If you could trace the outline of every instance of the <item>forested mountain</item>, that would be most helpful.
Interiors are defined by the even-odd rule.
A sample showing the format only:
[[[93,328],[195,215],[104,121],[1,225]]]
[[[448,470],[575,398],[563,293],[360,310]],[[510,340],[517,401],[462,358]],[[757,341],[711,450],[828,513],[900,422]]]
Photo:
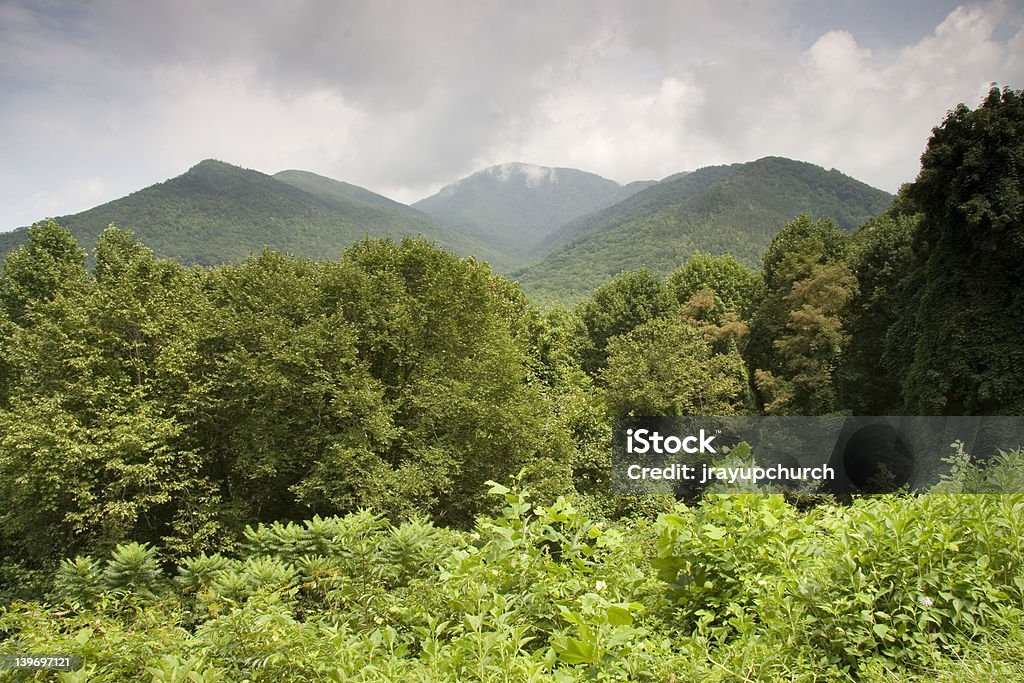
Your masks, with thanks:
[[[560,226],[581,216],[610,206],[652,185],[655,181],[637,181],[624,186],[598,175],[574,169],[545,167],[519,163],[510,163],[491,167],[475,173],[444,188],[436,194],[412,205],[444,224],[479,237],[491,246],[521,257],[527,256]]]
[[[511,266],[511,262],[475,239],[437,224],[424,214],[362,188],[304,172],[287,170],[276,177],[213,160],[202,161],[184,174],[80,213],[57,218],[81,244],[90,247],[109,224],[132,230],[160,256],[173,258],[184,263],[212,264],[237,261],[266,246],[314,258],[336,258],[347,246],[364,237],[421,235],[450,250],[490,261],[498,268]],[[8,253],[26,240],[26,229],[0,234],[0,254]]]
[[[613,205],[570,221],[548,236],[537,248],[537,254],[545,255],[557,248],[580,240],[595,233],[604,232],[667,208],[673,207],[718,182],[736,170],[740,164],[705,167],[693,172],[685,172],[672,175]]]
[[[800,213],[831,218],[847,232],[887,208],[893,197],[832,169],[828,171],[812,164],[769,156],[750,163],[705,168],[690,174],[676,176],[644,190],[614,206],[566,225],[548,241],[550,245],[565,244],[517,275],[525,290],[540,301],[577,301],[619,271],[646,266],[656,273],[666,274],[697,252],[730,253],[747,265],[756,266],[777,229]]]

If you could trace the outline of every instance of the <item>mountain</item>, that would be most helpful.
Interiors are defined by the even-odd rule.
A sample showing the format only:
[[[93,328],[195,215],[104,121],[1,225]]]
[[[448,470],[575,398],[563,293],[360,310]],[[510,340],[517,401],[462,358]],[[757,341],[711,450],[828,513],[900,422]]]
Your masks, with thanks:
[[[552,233],[540,243],[536,252],[543,254],[562,246],[579,240],[591,234],[608,230],[679,204],[721,180],[735,171],[741,164],[707,167],[695,172],[686,172],[675,174],[613,205],[570,221]]]
[[[655,181],[638,181],[625,186],[591,173],[569,168],[555,168],[516,163],[510,163],[487,168],[445,187],[436,194],[412,205],[444,224],[477,237],[495,248],[525,258],[549,235],[560,226],[578,217],[614,204],[652,185]]]
[[[514,274],[528,294],[537,302],[556,301],[571,303],[581,299],[607,279],[621,271],[645,266],[662,275],[685,263],[693,253],[730,253],[751,267],[759,267],[762,254],[776,232],[799,213],[831,218],[843,229],[851,230],[888,207],[893,196],[836,171],[779,157],[768,157],[749,163],[704,168],[687,174],[673,176],[611,207],[568,223],[543,242],[553,250],[540,261]]]
[[[206,265],[240,260],[265,246],[314,258],[337,258],[346,247],[363,237],[404,236],[421,235],[454,252],[491,261],[497,270],[511,267],[516,263],[474,238],[438,224],[423,213],[365,189],[306,172],[288,170],[272,176],[213,160],[204,160],[179,176],[77,214],[58,217],[57,222],[69,228],[81,245],[90,249],[101,231],[111,224],[130,229],[159,255],[184,262]],[[0,234],[0,254],[6,254],[25,241],[25,228]]]

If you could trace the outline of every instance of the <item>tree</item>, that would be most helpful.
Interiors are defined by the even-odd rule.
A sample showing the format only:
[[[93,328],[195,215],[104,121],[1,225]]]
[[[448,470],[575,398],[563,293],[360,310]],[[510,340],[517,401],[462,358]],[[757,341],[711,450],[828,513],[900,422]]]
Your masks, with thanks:
[[[607,356],[606,346],[613,337],[629,332],[644,323],[666,313],[671,308],[671,302],[659,278],[645,268],[637,270],[622,272],[596,290],[591,299],[580,304],[577,310],[583,325],[584,338],[581,350],[581,366],[594,377],[605,367]]]
[[[843,261],[846,254],[846,238],[831,221],[824,219],[814,222],[805,214],[785,226],[776,236],[765,255],[763,273],[767,293],[753,320],[747,354],[765,410],[775,414],[823,414],[839,409],[834,383],[834,372],[840,361],[848,336],[842,326],[842,317],[856,288],[856,280]]]
[[[907,294],[902,339],[890,339],[890,343],[911,344],[913,351],[902,382],[906,409],[921,414],[1020,414],[1024,409],[1024,307],[1024,195],[1024,92],[993,87],[980,107],[973,111],[961,103],[934,129],[922,159],[921,173],[906,192],[922,219],[912,241],[910,263],[904,288]]]
[[[357,349],[371,376],[380,383],[397,435],[376,453],[390,469],[376,483],[374,496],[366,501],[398,507],[409,503],[453,524],[468,522],[486,503],[484,482],[512,477],[525,468],[524,479],[551,493],[572,488],[567,463],[571,448],[534,379],[522,338],[515,298],[492,276],[487,265],[459,259],[418,240],[366,241],[349,248],[340,264],[327,264],[318,285],[329,308],[340,310],[358,332]]]
[[[686,264],[669,275],[666,279],[665,285],[671,297],[679,304],[687,304],[693,296],[702,290],[712,290],[716,300],[714,315],[719,321],[724,314],[730,312],[737,313],[740,318],[749,320],[763,295],[760,279],[753,272],[730,255],[721,255],[695,254]]]
[[[856,290],[856,279],[843,262],[828,265],[812,264],[806,276],[795,281],[784,299],[789,312],[783,334],[773,344],[782,370],[777,374],[760,369],[755,372],[755,380],[765,402],[764,410],[767,414],[786,415],[817,415],[829,413],[840,409],[832,377],[850,337],[843,328],[842,317],[851,298]],[[795,261],[801,256],[794,253]]]
[[[752,407],[746,368],[738,352],[715,353],[707,336],[678,314],[652,320],[623,335],[613,338],[608,345],[608,364],[602,375],[608,408],[612,415],[658,416],[663,415],[725,415],[748,414]]]
[[[9,318],[18,324],[24,324],[33,305],[50,301],[60,292],[73,290],[86,281],[85,252],[77,244],[69,231],[51,220],[29,227],[27,243],[7,256],[0,281],[0,301]]]
[[[216,492],[205,477],[199,453],[189,443],[178,410],[191,340],[189,321],[196,291],[192,278],[179,265],[159,260],[125,234],[112,228],[103,233],[97,247],[97,279],[85,278],[73,289],[60,289],[50,299],[38,298],[26,309],[32,325],[16,330],[4,352],[13,378],[8,405],[0,413],[0,524],[4,534],[25,547],[27,555],[38,557],[98,546],[108,547],[130,538],[161,543],[181,551],[216,547],[220,531],[216,522]],[[42,535],[49,543],[31,542]]]

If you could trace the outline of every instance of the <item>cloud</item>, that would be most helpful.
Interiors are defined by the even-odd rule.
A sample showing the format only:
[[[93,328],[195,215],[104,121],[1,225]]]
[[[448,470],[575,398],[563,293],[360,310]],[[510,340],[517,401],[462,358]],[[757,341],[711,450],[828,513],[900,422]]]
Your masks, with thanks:
[[[834,167],[887,190],[912,179],[931,128],[960,100],[976,105],[992,80],[1019,88],[1024,80],[1024,20],[1018,7],[999,1],[961,6],[935,25],[908,24],[906,40],[867,33],[863,17],[845,27],[804,21],[803,4],[795,0],[711,2],[569,0],[561,3],[442,0],[438,2],[190,1],[138,3],[127,0],[98,0],[87,5],[43,0],[0,5],[0,229],[83,209],[182,172],[202,158],[214,157],[266,172],[300,167],[366,187],[411,202],[483,166],[514,161],[581,168],[621,181],[662,177],[676,171],[779,154]]]
[[[27,200],[28,205],[38,213],[45,215],[46,209],[52,206],[61,204],[91,206],[100,202],[105,194],[103,179],[96,177],[90,178],[76,178],[53,190],[39,191],[30,195]]]

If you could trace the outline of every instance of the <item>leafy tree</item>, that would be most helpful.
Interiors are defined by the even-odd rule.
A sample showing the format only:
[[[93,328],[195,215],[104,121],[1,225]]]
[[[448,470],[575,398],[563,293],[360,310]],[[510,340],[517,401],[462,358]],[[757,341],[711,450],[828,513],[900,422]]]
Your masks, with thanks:
[[[744,319],[750,319],[762,296],[760,279],[753,272],[730,255],[717,256],[705,254],[695,254],[686,264],[669,275],[666,279],[666,288],[672,297],[680,304],[687,304],[695,294],[702,290],[712,290],[716,300],[714,315],[720,319],[726,312],[734,312]]]
[[[973,111],[961,103],[934,130],[922,159],[921,173],[906,193],[921,216],[921,227],[914,234],[906,283],[906,332],[901,340],[891,338],[889,343],[913,344],[913,354],[902,383],[907,410],[925,414],[1020,414],[1024,407],[1024,291],[1019,284],[1024,281],[1024,92],[992,88],[982,105]]]
[[[27,242],[6,257],[0,283],[0,302],[8,317],[15,322],[24,324],[33,305],[50,301],[61,291],[67,291],[81,285],[86,279],[85,254],[68,231],[50,220],[31,227],[28,231]]]
[[[780,231],[765,254],[763,273],[766,295],[751,324],[751,340],[747,347],[748,358],[766,411],[784,414],[820,414],[834,411],[839,408],[832,379],[849,336],[842,327],[842,317],[856,288],[856,280],[842,259],[846,256],[846,238],[831,221],[824,219],[815,222],[802,214]]]
[[[667,312],[670,307],[670,300],[660,279],[645,268],[621,273],[600,287],[590,300],[583,302],[577,309],[584,328],[584,343],[580,351],[582,368],[593,376],[605,367],[607,357],[606,346],[613,337],[629,332],[642,324]]]
[[[752,405],[746,368],[737,350],[716,354],[707,336],[680,314],[652,320],[623,335],[613,338],[608,344],[608,364],[602,375],[608,409],[614,415],[721,415],[748,414]]]
[[[215,493],[202,474],[199,454],[188,445],[175,405],[181,398],[180,367],[190,342],[187,302],[195,291],[190,276],[177,264],[156,259],[127,235],[112,228],[105,232],[97,246],[97,279],[30,306],[31,326],[15,330],[5,351],[13,378],[8,407],[0,412],[0,518],[5,535],[26,545],[26,555],[40,557],[95,545],[109,546],[129,538],[195,548],[216,543]],[[40,535],[52,541],[43,545],[29,541]]]
[[[383,399],[392,415],[397,435],[378,454],[390,469],[374,483],[375,498],[400,506],[405,501],[454,523],[467,520],[484,502],[479,492],[486,480],[514,474],[525,467],[527,480],[541,481],[553,491],[571,486],[562,466],[570,447],[537,386],[532,385],[528,356],[521,341],[517,341],[516,306],[485,265],[458,259],[421,241],[405,240],[401,243],[364,241],[348,250],[340,264],[327,264],[320,286],[326,301],[343,312],[359,332],[358,350],[373,378],[383,386]]]
[[[835,370],[850,336],[844,331],[842,317],[848,303],[856,290],[856,279],[844,263],[826,265],[814,264],[807,276],[795,282],[784,300],[789,312],[784,332],[773,344],[783,370],[778,375],[759,369],[755,374],[756,384],[765,400],[765,413],[772,414],[817,415],[833,412],[839,408],[833,380]]]
[[[292,518],[316,512],[329,512],[364,505],[365,485],[379,475],[381,464],[375,453],[395,435],[389,410],[383,403],[383,389],[359,356],[358,332],[342,311],[324,304],[318,284],[322,279],[321,265],[267,250],[238,265],[217,267],[206,276],[210,307],[198,329],[196,378],[183,411],[188,417],[189,435],[222,485],[238,520]]]

